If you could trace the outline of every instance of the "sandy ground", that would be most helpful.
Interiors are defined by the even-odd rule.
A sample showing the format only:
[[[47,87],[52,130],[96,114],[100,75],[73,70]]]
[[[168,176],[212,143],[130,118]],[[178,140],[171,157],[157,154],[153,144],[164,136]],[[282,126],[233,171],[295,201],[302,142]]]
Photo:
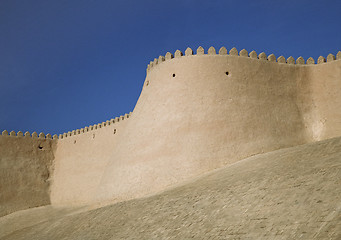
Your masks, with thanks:
[[[276,151],[252,157],[222,169],[217,170],[185,184],[163,192],[157,195],[101,207],[58,208],[49,206],[21,211],[0,218],[0,239],[35,239],[39,240],[56,239],[199,239],[341,239],[341,137],[324,141]]]

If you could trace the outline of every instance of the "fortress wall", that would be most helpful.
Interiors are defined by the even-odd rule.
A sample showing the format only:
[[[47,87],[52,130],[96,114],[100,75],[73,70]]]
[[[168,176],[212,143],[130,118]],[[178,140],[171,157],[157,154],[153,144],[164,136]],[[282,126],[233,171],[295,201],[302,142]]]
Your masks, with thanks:
[[[298,60],[296,66],[294,58],[278,58],[279,64],[272,54],[268,61],[264,52],[258,56],[254,51],[248,58],[244,51],[239,57],[237,52],[231,50],[229,55],[216,55],[215,50],[210,48],[207,55],[203,55],[203,49],[198,49],[198,55],[191,55],[191,50],[186,50],[186,56],[177,50],[174,59],[168,52],[165,58],[161,57],[150,64],[142,93],[134,110],[134,118],[130,120],[109,161],[95,197],[99,200],[123,200],[146,195],[159,191],[167,187],[255,154],[305,143],[311,140],[306,131],[307,123],[303,116],[310,112],[310,107],[303,104],[300,98],[311,99],[306,85],[310,82],[303,80],[310,68],[302,63],[302,59]]]
[[[52,140],[50,134],[46,140],[43,134],[38,138],[35,132],[32,138],[28,133],[23,136],[22,132],[18,132],[18,137],[13,130],[9,136],[6,130],[0,137],[0,217],[9,213],[29,208],[50,204],[50,181],[53,170],[53,164],[54,154],[56,147],[56,140]]]
[[[9,205],[1,205],[0,214],[39,205],[85,204],[98,201],[119,201],[148,195],[212,170],[256,154],[341,135],[340,108],[341,54],[338,54],[338,60],[329,55],[327,63],[321,56],[315,65],[314,59],[310,58],[306,61],[301,57],[297,59],[280,57],[241,50],[231,49],[228,56],[225,48],[221,48],[218,55],[212,46],[205,55],[203,48],[198,48],[196,56],[191,49],[186,49],[185,56],[178,50],[174,55],[169,53],[156,59],[148,65],[147,74],[141,95],[135,107],[133,118],[129,114],[98,124],[55,136],[48,136],[34,134],[33,138],[8,136],[0,136],[0,169],[4,169],[0,176],[9,180],[2,181],[0,201]],[[44,151],[37,151],[38,145],[43,145]],[[20,186],[18,191],[12,191],[13,186]]]
[[[312,98],[312,106],[310,118],[311,126],[311,133],[314,141],[317,141],[335,137],[341,135],[341,60],[341,56],[340,59],[327,62],[322,61],[321,63],[311,67],[309,74],[309,78],[311,82],[310,87]]]
[[[59,137],[55,160],[55,168],[51,190],[51,203],[57,205],[62,205],[65,203],[71,204],[75,203],[80,204],[91,201],[99,184],[100,179],[105,169],[108,159],[112,154],[119,138],[123,134],[126,123],[129,121],[130,113],[124,116],[118,117],[112,120],[66,133]]]

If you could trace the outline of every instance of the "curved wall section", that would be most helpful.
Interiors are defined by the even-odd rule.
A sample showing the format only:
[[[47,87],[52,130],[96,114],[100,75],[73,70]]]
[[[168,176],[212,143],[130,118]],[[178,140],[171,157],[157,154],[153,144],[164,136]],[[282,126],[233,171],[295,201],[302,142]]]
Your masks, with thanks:
[[[180,56],[165,61],[156,65],[148,71],[143,90],[134,110],[134,116],[127,125],[126,129],[109,160],[95,198],[99,200],[123,200],[146,195],[162,190],[166,187],[255,154],[304,143],[311,140],[305,129],[308,125],[304,117],[310,111],[309,107],[300,102],[300,98],[311,99],[307,87],[308,81],[303,81],[301,76],[306,76],[310,67],[287,64],[282,64],[259,59],[227,55],[202,55],[184,56]]]
[[[312,67],[309,72],[309,78],[311,83],[309,87],[311,92],[311,112],[309,116],[311,134],[314,141],[322,140],[339,136],[341,135],[341,59],[339,60],[316,65]]]

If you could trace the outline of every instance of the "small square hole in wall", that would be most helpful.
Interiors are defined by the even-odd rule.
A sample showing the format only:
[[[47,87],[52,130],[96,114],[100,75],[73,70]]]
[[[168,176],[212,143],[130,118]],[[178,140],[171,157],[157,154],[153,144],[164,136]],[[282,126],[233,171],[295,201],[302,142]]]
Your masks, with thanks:
[[[175,77],[176,76],[174,72],[172,75],[172,77]]]
[[[229,73],[227,70],[225,73],[228,77]]]

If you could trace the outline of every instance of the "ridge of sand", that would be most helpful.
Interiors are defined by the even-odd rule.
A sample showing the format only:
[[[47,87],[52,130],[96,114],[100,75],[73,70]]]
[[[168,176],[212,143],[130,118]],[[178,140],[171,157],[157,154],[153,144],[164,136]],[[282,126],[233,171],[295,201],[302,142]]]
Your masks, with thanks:
[[[147,239],[303,239],[341,239],[341,137],[294,147],[255,156],[224,168],[210,173],[193,181],[153,196],[114,204],[95,209],[87,208],[57,208],[49,206],[17,212],[4,217],[0,219],[0,239]]]

